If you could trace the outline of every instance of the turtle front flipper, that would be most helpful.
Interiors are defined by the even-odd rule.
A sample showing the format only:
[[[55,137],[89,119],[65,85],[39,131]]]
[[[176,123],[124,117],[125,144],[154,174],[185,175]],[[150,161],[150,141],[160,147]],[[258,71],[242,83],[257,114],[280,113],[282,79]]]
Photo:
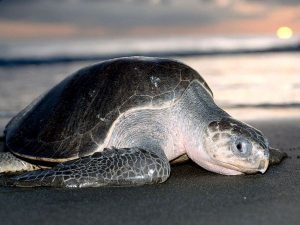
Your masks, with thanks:
[[[280,163],[283,159],[287,157],[287,154],[286,153],[274,148],[271,148],[270,146],[269,150],[270,154],[269,161],[269,165],[275,165]]]
[[[170,166],[166,157],[138,148],[124,148],[122,149],[106,149],[102,152],[97,152],[92,155],[67,162],[59,164],[51,169],[34,171],[13,177],[7,182],[7,185],[27,187],[42,186],[65,187],[75,188],[84,187],[111,186],[130,186],[164,182],[169,177],[170,171]]]

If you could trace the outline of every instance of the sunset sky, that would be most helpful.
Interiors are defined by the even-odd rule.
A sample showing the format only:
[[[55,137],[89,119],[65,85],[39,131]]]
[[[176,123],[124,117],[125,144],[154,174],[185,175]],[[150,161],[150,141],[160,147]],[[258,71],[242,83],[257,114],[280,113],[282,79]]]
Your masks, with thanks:
[[[93,0],[54,0],[50,1],[40,0],[0,0],[0,40],[46,38],[112,37],[135,36],[152,36],[197,35],[202,36],[243,35],[275,35],[278,28],[282,26],[289,26],[296,34],[300,34],[300,0],[190,0],[119,0],[115,1],[103,0],[99,1]]]

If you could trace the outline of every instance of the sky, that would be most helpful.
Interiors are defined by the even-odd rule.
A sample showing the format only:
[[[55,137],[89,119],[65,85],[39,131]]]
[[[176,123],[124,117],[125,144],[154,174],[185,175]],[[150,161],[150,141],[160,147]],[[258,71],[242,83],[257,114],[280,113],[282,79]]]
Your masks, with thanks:
[[[102,0],[98,1],[92,0],[0,0],[0,40],[51,38],[63,38],[116,37],[139,36],[147,37],[158,36],[176,36],[195,35],[199,36],[248,35],[275,35],[277,29],[281,26],[290,26],[296,34],[300,34],[300,0],[294,0]]]

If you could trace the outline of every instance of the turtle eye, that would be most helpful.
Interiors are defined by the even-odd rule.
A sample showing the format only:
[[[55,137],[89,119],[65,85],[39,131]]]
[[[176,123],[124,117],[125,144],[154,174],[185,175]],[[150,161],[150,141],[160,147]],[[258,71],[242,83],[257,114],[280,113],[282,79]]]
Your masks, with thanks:
[[[237,138],[233,143],[232,150],[233,148],[233,153],[234,153],[239,156],[244,157],[246,157],[250,155],[252,151],[252,143],[245,139]]]

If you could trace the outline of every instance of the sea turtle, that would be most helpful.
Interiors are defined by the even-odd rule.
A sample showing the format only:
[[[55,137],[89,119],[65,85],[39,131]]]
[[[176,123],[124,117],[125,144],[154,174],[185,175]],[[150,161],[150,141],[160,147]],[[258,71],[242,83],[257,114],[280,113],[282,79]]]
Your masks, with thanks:
[[[111,185],[137,185],[164,182],[170,175],[170,161],[186,155],[200,166],[210,171],[227,175],[249,174],[258,172],[265,173],[269,164],[269,144],[264,135],[256,129],[233,118],[214,103],[212,91],[204,80],[195,70],[176,60],[146,57],[125,57],[105,61],[79,70],[55,86],[24,109],[9,122],[4,131],[4,140],[7,151],[0,154],[0,174],[15,174],[6,180],[5,184],[15,186],[85,187]],[[275,162],[279,162],[284,154],[274,149],[275,155],[270,159]]]

